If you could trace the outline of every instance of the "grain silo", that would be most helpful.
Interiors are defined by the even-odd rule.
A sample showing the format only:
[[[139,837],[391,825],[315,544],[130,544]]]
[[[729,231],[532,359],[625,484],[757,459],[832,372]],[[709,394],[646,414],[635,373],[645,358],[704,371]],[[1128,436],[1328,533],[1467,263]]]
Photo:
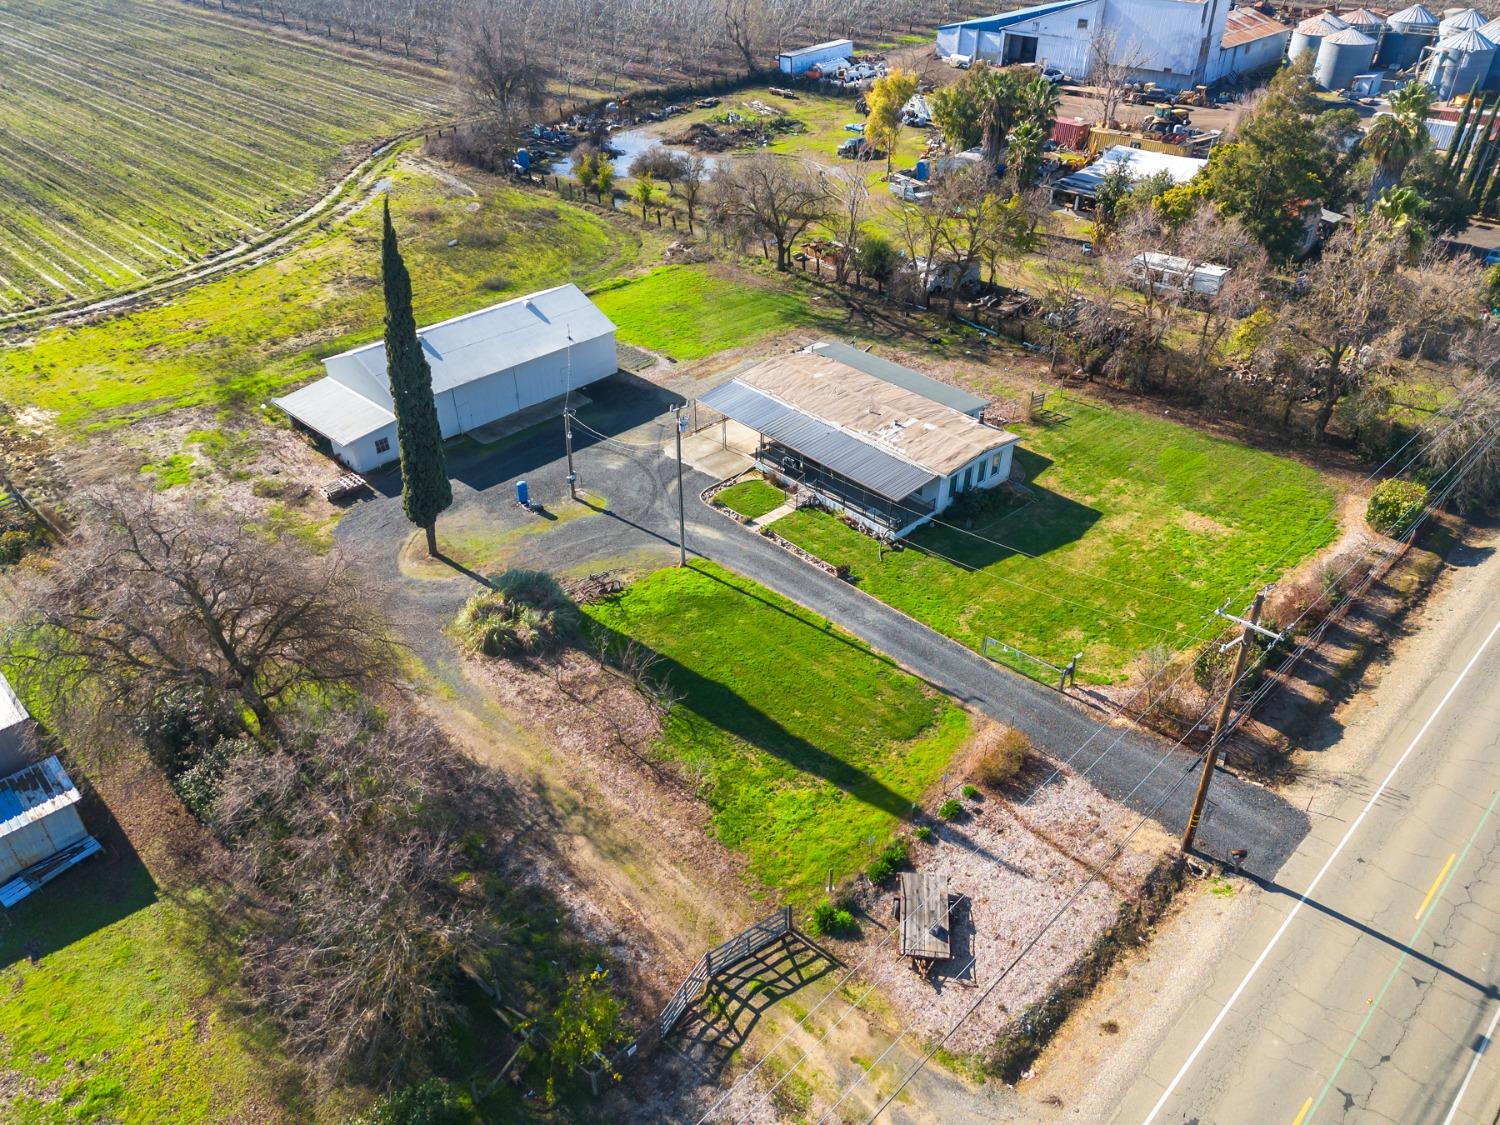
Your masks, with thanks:
[[[1462,31],[1477,30],[1484,26],[1488,18],[1474,8],[1465,9],[1449,9],[1439,23],[1438,36],[1439,41],[1448,38]]]
[[[1381,39],[1376,62],[1382,67],[1399,70],[1407,68],[1418,62],[1424,50],[1435,43],[1440,20],[1437,16],[1421,4],[1417,3],[1388,17],[1386,34]]]
[[[1356,75],[1370,72],[1377,47],[1377,39],[1352,27],[1347,27],[1323,38],[1317,52],[1314,65],[1314,78],[1318,85],[1327,90],[1334,91],[1347,89]]]
[[[1288,59],[1294,61],[1307,52],[1316,54],[1324,38],[1347,28],[1343,20],[1328,11],[1304,20],[1295,27],[1288,50]]]
[[[1423,78],[1441,100],[1468,93],[1476,87],[1485,88],[1496,51],[1496,44],[1473,29],[1459,32],[1440,40],[1423,73]]]

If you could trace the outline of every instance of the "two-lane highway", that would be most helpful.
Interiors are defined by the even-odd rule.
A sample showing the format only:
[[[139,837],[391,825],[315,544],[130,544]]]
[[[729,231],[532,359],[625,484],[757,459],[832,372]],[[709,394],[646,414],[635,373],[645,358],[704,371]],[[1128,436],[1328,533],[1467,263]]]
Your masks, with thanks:
[[[1500,867],[1500,598],[1488,597],[1483,611],[1466,623],[1386,739],[1362,780],[1345,784],[1342,798],[1318,809],[1313,830],[1279,872],[1257,871],[1253,839],[1248,871],[1260,888],[1250,921],[1205,975],[1207,985],[1172,1023],[1119,1107],[1120,1122],[1285,1123],[1387,1121],[1406,1124],[1495,1121],[1500,1110],[1500,1049],[1486,1051],[1500,1021]]]

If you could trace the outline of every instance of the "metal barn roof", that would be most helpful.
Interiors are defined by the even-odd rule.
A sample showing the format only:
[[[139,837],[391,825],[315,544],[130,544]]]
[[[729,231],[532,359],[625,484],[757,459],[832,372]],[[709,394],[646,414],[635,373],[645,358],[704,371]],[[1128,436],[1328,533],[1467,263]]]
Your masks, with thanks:
[[[988,400],[922,374],[895,362],[840,342],[820,342],[810,346],[807,351],[825,356],[884,381],[922,395],[934,401],[969,415],[976,415],[988,405]]]
[[[1224,33],[1221,40],[1221,47],[1227,49],[1272,36],[1289,35],[1291,30],[1288,26],[1271,16],[1252,8],[1234,7],[1227,13]]]
[[[392,411],[372,401],[332,378],[325,377],[289,395],[272,400],[294,418],[321,433],[337,444],[345,445],[394,423],[395,417]]]
[[[1085,4],[1095,3],[1095,0],[1057,0],[1057,2],[1034,5],[990,16],[960,21],[940,26],[939,31],[954,28],[968,28],[984,31],[993,31],[1064,11]]]
[[[615,332],[615,326],[576,285],[570,283],[514,299],[417,330],[431,369],[434,393],[440,393],[543,356],[563,351],[571,343],[585,342]],[[383,340],[333,356],[323,362],[329,375],[363,392],[362,380],[373,379],[389,396]]]
[[[738,380],[733,380],[701,396],[698,400],[759,433],[795,451],[888,500],[900,501],[938,476],[882,450]]]
[[[81,796],[55,755],[0,779],[0,836],[6,836],[45,818],[60,809],[76,804]]]

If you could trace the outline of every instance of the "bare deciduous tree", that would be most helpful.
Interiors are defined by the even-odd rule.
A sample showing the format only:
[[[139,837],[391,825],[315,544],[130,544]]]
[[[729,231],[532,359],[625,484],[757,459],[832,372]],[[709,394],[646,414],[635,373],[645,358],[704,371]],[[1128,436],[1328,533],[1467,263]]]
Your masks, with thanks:
[[[57,552],[56,564],[27,591],[24,626],[32,640],[15,654],[22,675],[63,703],[83,684],[124,717],[143,709],[158,692],[173,688],[231,697],[256,717],[262,731],[275,729],[274,707],[307,685],[363,685],[390,676],[394,667],[394,652],[364,591],[337,556],[321,560],[291,539],[272,537],[230,518],[119,492],[94,497],[84,505],[85,516],[72,541]]]
[[[294,717],[274,746],[238,754],[225,767],[214,809],[214,825],[232,849],[239,875],[257,890],[259,923],[244,947],[244,977],[250,992],[283,1030],[288,1049],[332,1081],[352,1074],[386,1080],[462,1013],[452,985],[462,968],[483,970],[506,936],[478,885],[462,876],[473,869],[472,841],[492,833],[499,793],[484,775],[445,740],[431,723],[408,715],[399,707],[386,718],[365,710],[303,712]]]
[[[1118,28],[1104,26],[1095,30],[1090,43],[1089,66],[1085,77],[1100,108],[1100,120],[1107,128],[1118,124],[1117,114],[1135,74],[1143,68],[1147,61],[1147,53],[1135,39],[1122,42]]]
[[[831,200],[825,172],[806,162],[767,154],[760,154],[720,165],[714,176],[714,186],[720,211],[730,222],[741,224],[750,235],[775,248],[777,269],[789,270],[794,245],[810,226],[825,219],[830,210]]]

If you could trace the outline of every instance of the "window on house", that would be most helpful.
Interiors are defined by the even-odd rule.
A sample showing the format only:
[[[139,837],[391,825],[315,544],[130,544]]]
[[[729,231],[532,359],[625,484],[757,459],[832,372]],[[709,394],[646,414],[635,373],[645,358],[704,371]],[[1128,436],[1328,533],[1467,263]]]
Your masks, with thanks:
[[[998,452],[992,455],[990,464],[992,472],[998,472],[1001,460],[1001,456]]]
[[[1077,21],[1077,29],[1086,29],[1088,26],[1088,18],[1079,18]]]
[[[390,448],[390,439],[382,437],[377,439],[375,443],[375,452],[379,454],[388,452]]]

